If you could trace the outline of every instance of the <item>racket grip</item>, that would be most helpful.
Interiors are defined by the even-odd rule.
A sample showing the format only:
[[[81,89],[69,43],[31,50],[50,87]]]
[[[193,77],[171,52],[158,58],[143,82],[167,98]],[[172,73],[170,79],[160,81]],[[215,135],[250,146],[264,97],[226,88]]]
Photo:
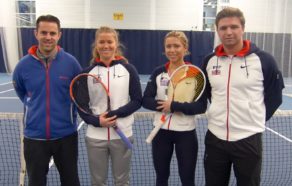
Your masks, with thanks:
[[[165,122],[160,122],[160,123],[156,125],[152,131],[151,131],[146,140],[146,143],[150,144],[154,138],[157,134],[160,129],[164,123]]]
[[[115,131],[120,137],[122,140],[126,145],[128,149],[132,149],[133,147],[131,142],[130,141],[119,128],[115,125],[114,127],[113,125],[113,127]]]

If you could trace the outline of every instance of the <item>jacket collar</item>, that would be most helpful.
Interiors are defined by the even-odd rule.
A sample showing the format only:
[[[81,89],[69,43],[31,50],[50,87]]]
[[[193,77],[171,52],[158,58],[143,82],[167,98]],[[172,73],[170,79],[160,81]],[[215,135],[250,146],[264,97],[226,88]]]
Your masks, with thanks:
[[[122,56],[115,56],[115,59],[111,61],[109,66],[111,66],[116,62],[121,61],[125,61],[125,58]],[[95,62],[94,60],[95,63],[101,65],[106,66],[108,65],[105,65],[103,61],[102,62],[100,58],[95,58]]]
[[[38,53],[38,46],[36,45],[34,45],[30,47],[28,51],[28,54],[32,55],[34,58],[39,59],[43,59],[43,57],[38,55],[39,51]],[[55,58],[57,54],[61,49],[61,48],[58,44],[57,49],[57,53],[53,56],[51,57]]]
[[[168,70],[170,65],[170,61],[169,61],[164,65],[166,69],[167,70]],[[189,62],[184,62],[184,64],[192,64]]]
[[[243,48],[238,52],[233,56],[243,57],[249,54],[251,47],[251,42],[248,40],[244,40],[243,43]],[[216,46],[215,52],[216,56],[229,56],[225,53],[224,48],[222,43],[221,46],[220,44],[217,48]]]

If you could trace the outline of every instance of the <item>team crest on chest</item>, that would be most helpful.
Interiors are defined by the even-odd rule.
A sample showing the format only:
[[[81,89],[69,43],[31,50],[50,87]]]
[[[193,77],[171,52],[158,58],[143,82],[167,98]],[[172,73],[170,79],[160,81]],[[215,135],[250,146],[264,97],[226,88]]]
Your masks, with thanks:
[[[212,67],[212,72],[211,70],[212,74],[213,75],[221,75],[221,69],[220,71],[221,65],[217,65]]]
[[[101,75],[99,74],[94,75],[98,78],[93,78],[93,84],[100,83],[100,82],[102,79],[101,80]]]

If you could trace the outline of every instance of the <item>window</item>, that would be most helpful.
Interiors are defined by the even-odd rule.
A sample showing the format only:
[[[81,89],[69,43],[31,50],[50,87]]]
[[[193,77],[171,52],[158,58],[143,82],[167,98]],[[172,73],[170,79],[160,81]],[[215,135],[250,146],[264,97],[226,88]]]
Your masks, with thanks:
[[[22,27],[30,27],[35,26],[36,18],[35,0],[16,0],[16,12],[17,26]]]
[[[221,0],[221,3],[230,3],[230,0]]]
[[[204,0],[203,15],[203,30],[208,31],[214,31],[215,29],[215,19],[217,11],[217,0]]]

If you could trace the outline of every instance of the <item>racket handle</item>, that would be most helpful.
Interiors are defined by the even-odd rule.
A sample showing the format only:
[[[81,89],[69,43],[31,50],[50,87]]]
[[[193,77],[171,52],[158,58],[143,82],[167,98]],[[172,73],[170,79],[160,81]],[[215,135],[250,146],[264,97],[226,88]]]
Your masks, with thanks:
[[[146,140],[146,143],[150,144],[154,138],[157,134],[158,132],[161,128],[164,123],[165,122],[160,122],[160,123],[156,125],[152,131],[151,131]]]
[[[120,137],[122,140],[126,145],[128,149],[132,149],[133,147],[131,142],[130,141],[119,128],[115,125],[113,127],[115,131]]]
[[[163,113],[160,119],[160,123],[156,125],[152,131],[150,133],[145,141],[146,141],[146,143],[150,144],[154,138],[157,134],[158,132],[166,121],[170,116],[171,115],[168,115],[164,113]]]

